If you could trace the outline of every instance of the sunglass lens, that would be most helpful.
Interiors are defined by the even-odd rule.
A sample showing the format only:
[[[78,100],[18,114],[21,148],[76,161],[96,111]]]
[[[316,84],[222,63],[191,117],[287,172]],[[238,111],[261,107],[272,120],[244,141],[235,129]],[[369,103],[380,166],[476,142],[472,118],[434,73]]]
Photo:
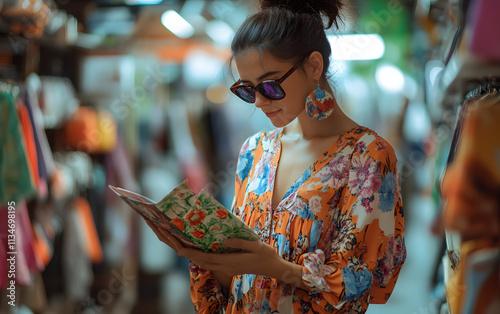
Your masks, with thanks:
[[[254,103],[255,101],[255,90],[252,89],[252,88],[244,86],[241,86],[234,90],[236,95],[242,99],[243,100],[249,103]]]
[[[276,100],[283,99],[285,95],[283,90],[279,85],[279,84],[275,82],[271,82],[269,83],[264,83],[260,86],[259,91],[260,93],[268,98]]]

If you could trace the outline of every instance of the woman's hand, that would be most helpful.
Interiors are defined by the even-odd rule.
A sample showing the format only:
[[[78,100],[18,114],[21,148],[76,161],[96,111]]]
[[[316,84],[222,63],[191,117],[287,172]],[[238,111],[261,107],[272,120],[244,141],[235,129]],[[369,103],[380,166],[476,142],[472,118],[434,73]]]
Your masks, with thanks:
[[[180,255],[190,259],[204,269],[215,271],[220,271],[232,276],[243,274],[255,274],[272,277],[276,274],[276,270],[280,268],[285,262],[275,251],[270,245],[260,241],[252,241],[234,238],[225,241],[224,245],[228,247],[242,250],[244,252],[218,254],[214,253],[206,253],[202,251],[189,249],[181,250]]]
[[[275,249],[266,243],[259,241],[252,241],[235,238],[226,240],[224,246],[243,250],[243,252],[233,253],[209,253],[196,249],[188,248],[184,246],[173,236],[166,230],[155,225],[151,222],[147,221],[148,224],[162,242],[174,249],[177,254],[190,260],[202,268],[219,274],[223,273],[231,277],[242,274],[254,274],[274,278],[285,282],[294,284],[303,289],[307,289],[302,280],[302,266],[284,260],[276,253]]]
[[[158,226],[154,223],[148,219],[144,219],[148,225],[153,231],[155,233],[159,240],[166,244],[170,247],[179,255],[179,250],[185,247],[176,239],[165,229]]]

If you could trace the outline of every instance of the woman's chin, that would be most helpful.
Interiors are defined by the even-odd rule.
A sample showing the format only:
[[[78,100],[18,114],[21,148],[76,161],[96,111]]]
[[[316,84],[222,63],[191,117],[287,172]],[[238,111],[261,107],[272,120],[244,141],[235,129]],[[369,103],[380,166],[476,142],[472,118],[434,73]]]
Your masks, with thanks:
[[[294,119],[293,117],[288,117],[279,116],[271,118],[270,119],[270,120],[274,127],[281,128],[286,126],[291,123]]]
[[[282,128],[288,125],[291,121],[275,120],[271,119],[271,123],[277,128]]]

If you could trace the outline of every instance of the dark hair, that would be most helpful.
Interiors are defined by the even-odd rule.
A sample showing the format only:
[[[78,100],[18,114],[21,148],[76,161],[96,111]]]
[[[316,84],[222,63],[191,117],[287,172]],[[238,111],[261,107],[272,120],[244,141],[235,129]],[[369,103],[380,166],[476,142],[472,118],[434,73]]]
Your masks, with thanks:
[[[339,13],[343,3],[339,0],[261,0],[261,11],[246,19],[234,36],[231,47],[233,57],[251,48],[257,48],[262,54],[265,50],[275,57],[282,60],[291,60],[295,62],[302,60],[314,51],[318,51],[322,54],[324,63],[323,74],[328,70],[331,48],[324,30],[334,26],[338,29],[341,18]],[[323,16],[327,18],[326,25],[323,21]]]

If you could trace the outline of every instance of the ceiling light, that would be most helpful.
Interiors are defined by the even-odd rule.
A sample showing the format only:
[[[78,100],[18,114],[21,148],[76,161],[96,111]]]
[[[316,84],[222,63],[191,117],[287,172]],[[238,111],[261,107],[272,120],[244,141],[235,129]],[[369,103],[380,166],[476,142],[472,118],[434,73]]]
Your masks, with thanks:
[[[402,91],[404,87],[405,81],[404,75],[400,69],[392,65],[388,64],[384,64],[377,67],[376,72],[376,80],[380,88],[385,91],[394,93]]]
[[[218,44],[224,45],[224,46],[228,45],[231,41],[234,35],[234,30],[226,22],[219,20],[213,20],[208,22],[206,26],[206,32],[208,36]]]
[[[177,36],[184,39],[191,37],[194,33],[194,27],[190,24],[175,11],[173,10],[168,10],[163,13],[161,19],[162,24],[170,31]]]
[[[348,34],[346,35],[329,35],[328,37],[332,50],[332,59],[337,60],[372,60],[379,59],[384,55],[385,47],[384,42],[381,36],[377,34]]]
[[[126,0],[125,3],[127,5],[155,5],[160,3],[164,0]]]

